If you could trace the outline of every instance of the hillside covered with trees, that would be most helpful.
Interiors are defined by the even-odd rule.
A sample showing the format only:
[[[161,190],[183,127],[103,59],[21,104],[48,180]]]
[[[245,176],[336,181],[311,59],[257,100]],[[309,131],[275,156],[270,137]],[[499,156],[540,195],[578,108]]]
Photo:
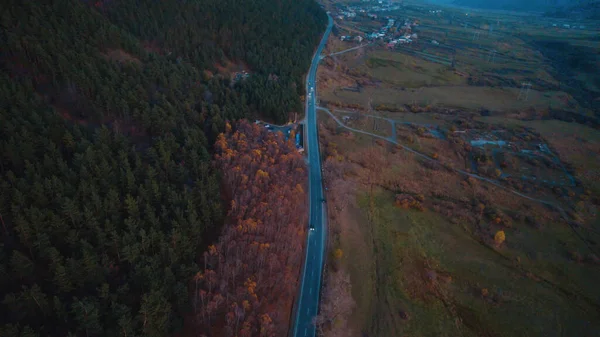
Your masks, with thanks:
[[[326,15],[315,1],[307,0],[300,1],[288,0],[257,0],[240,2],[235,0],[167,1],[141,0],[111,1],[99,1],[96,6],[115,24],[126,29],[147,44],[154,46],[163,53],[189,61],[198,68],[217,71],[217,65],[229,59],[245,61],[253,75],[248,81],[242,82],[239,88],[255,111],[276,122],[282,123],[287,121],[287,113],[292,111],[301,112],[302,106],[298,96],[304,92],[303,77],[310,64],[310,60],[319,36],[324,30]]]
[[[203,269],[195,276],[195,297],[196,319],[211,336],[285,336],[293,298],[297,289],[302,260],[307,218],[307,195],[304,190],[307,174],[302,156],[296,150],[292,141],[285,141],[280,133],[270,133],[257,125],[240,122],[235,132],[230,130],[226,135],[220,135],[216,143],[217,162],[224,173],[223,181],[232,197],[227,224],[218,242],[205,252]],[[224,313],[225,321],[219,319]]]
[[[183,319],[193,313],[196,296],[193,278],[204,267],[202,254],[221,231],[232,194],[220,188],[228,184],[212,161],[215,140],[226,127],[226,121],[262,115],[277,122],[287,119],[287,113],[298,108],[302,73],[306,71],[326,18],[313,1],[255,0],[233,4],[229,1],[122,1],[86,2],[71,0],[39,2],[9,0],[0,5],[0,179],[0,336],[164,336],[183,327]],[[222,76],[207,76],[224,59],[246,62],[254,75],[235,86]]]

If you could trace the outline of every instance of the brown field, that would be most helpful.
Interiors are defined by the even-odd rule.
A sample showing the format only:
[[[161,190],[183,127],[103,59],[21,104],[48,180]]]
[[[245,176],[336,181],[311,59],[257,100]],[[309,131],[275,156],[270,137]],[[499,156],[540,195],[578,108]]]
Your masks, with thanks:
[[[335,148],[336,157],[329,156],[324,165],[329,202],[330,224],[334,239],[333,249],[344,251],[332,273],[349,273],[352,286],[350,295],[356,305],[332,329],[347,336],[393,336],[402,335],[435,336],[545,336],[560,331],[561,336],[593,336],[598,327],[598,312],[593,305],[593,299],[600,294],[593,285],[600,280],[600,271],[597,258],[557,214],[538,203],[517,197],[494,186],[430,165],[407,152],[386,144],[377,144],[341,131],[330,119],[324,122],[320,130],[322,148]],[[421,151],[426,152],[448,150],[441,141],[427,137],[420,137]],[[416,201],[403,207],[393,201],[400,194]],[[507,240],[499,244],[493,238],[501,229]],[[585,239],[594,239],[593,234],[580,230]],[[443,156],[450,161],[459,161],[454,154]],[[523,329],[530,326],[535,322],[533,330]]]
[[[319,97],[324,101],[337,102],[339,101],[352,104],[358,104],[366,107],[369,97],[373,99],[373,105],[381,104],[396,107],[401,107],[414,104],[431,109],[436,108],[454,108],[478,111],[483,109],[495,112],[507,112],[534,109],[544,110],[550,107],[557,108],[568,108],[568,94],[560,92],[543,93],[530,89],[528,101],[518,100],[519,88],[498,88],[463,86],[448,86],[446,87],[425,87],[417,89],[410,89],[400,90],[392,88],[376,88],[370,87],[364,88],[360,93],[340,90],[332,91],[320,91]]]
[[[351,110],[362,118],[346,119],[340,126],[327,114],[319,111],[319,135],[324,157],[324,179],[327,190],[331,256],[326,280],[323,316],[335,317],[322,326],[326,336],[471,336],[475,337],[552,336],[596,336],[600,328],[599,288],[595,286],[600,280],[600,134],[593,106],[588,101],[600,98],[596,72],[580,71],[570,79],[565,65],[552,60],[552,50],[535,43],[550,40],[583,50],[600,47],[596,32],[548,29],[544,20],[507,13],[472,11],[466,20],[461,9],[444,9],[445,14],[427,14],[427,6],[408,7],[392,15],[417,19],[420,23],[418,43],[389,51],[383,43],[323,60],[319,68],[319,104],[329,108],[338,119],[352,115],[339,110]],[[387,140],[348,131],[345,126],[383,137]],[[526,99],[521,89],[522,81],[532,83]],[[355,29],[374,24],[357,21],[348,25]],[[449,23],[451,12],[456,16],[454,24]],[[348,274],[348,282],[338,282]],[[434,38],[442,45],[430,44]]]
[[[345,111],[333,110],[335,116],[343,122],[345,116],[347,119],[345,125],[351,128],[362,130],[367,130],[372,133],[378,135],[386,137],[390,137],[393,135],[392,130],[392,124],[388,121],[384,119],[367,116],[359,112],[355,113]]]

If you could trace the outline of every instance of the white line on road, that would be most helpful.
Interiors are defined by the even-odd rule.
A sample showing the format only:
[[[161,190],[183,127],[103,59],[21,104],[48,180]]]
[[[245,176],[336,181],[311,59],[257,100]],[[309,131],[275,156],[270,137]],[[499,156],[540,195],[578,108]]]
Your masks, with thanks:
[[[309,294],[312,294],[312,286],[309,290]]]

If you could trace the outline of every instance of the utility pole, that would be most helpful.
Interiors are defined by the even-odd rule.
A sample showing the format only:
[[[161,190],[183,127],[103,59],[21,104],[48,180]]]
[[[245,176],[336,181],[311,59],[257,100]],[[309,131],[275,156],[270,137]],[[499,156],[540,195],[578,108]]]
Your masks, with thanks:
[[[529,82],[522,82],[522,85],[517,99],[519,100],[524,97],[524,101],[527,101],[528,97],[528,93],[531,87],[531,83]]]

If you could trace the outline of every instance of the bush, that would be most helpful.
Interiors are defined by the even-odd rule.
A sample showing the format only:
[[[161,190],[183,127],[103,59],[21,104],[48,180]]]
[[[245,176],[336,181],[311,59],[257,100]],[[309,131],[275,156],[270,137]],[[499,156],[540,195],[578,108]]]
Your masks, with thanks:
[[[395,205],[398,207],[405,209],[415,209],[420,211],[424,211],[424,206],[414,197],[410,195],[406,194],[397,194],[395,200]],[[424,201],[424,196],[423,199]]]
[[[341,259],[343,256],[343,251],[339,248],[337,248],[333,253],[334,258],[337,259]]]
[[[494,240],[497,246],[500,246],[505,240],[505,234],[503,230],[501,230],[495,233]]]

